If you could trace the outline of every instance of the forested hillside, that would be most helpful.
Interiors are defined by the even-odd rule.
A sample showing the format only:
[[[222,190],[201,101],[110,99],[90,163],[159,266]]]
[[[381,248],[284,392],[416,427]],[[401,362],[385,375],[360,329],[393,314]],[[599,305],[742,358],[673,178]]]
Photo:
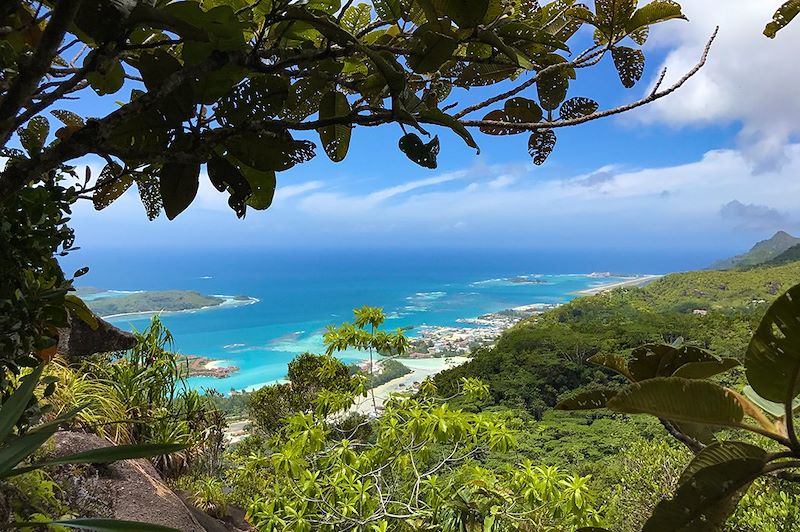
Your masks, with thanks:
[[[771,238],[758,242],[746,253],[722,260],[716,262],[712,267],[714,269],[721,269],[744,268],[757,266],[769,263],[773,259],[794,246],[800,245],[800,238],[795,237],[783,231],[778,231]]]

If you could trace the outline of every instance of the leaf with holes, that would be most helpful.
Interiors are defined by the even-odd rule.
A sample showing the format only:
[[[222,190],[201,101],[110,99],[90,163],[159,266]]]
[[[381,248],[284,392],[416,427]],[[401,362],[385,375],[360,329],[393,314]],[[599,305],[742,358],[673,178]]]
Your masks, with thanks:
[[[380,19],[395,22],[403,17],[403,12],[400,0],[374,0],[372,3],[378,16]]]
[[[259,133],[249,133],[241,135],[228,142],[226,147],[235,158],[247,165],[261,171],[285,171],[297,164],[306,162],[315,156],[315,145],[308,141],[293,139],[287,131],[281,134]]]
[[[431,169],[437,168],[437,158],[440,148],[438,136],[435,136],[429,143],[423,143],[419,136],[414,133],[410,133],[403,136],[399,142],[399,148],[409,159],[421,166]]]
[[[599,105],[596,101],[583,97],[574,97],[564,102],[561,107],[560,112],[560,118],[563,120],[568,120],[590,115],[597,111]]]
[[[47,119],[40,116],[36,116],[31,119],[25,127],[18,128],[17,133],[20,139],[20,142],[27,152],[32,155],[38,153],[43,147],[49,133],[49,123]]]
[[[341,25],[345,30],[354,35],[358,34],[358,33],[369,25],[371,21],[371,8],[369,4],[361,3],[348,7],[345,11],[341,21]]]
[[[412,49],[407,61],[410,68],[416,73],[430,73],[435,72],[446,62],[450,59],[458,46],[458,42],[455,37],[449,23],[429,22],[420,27],[414,32]]]
[[[796,285],[787,291],[770,306],[750,342],[745,357],[746,375],[749,383],[757,394],[770,401],[782,403],[797,396],[800,377],[800,285]]]
[[[537,84],[537,91],[542,108],[549,111],[556,110],[565,99],[569,89],[569,80],[567,74],[559,69],[543,74]]]
[[[79,128],[83,127],[85,123],[82,117],[71,111],[65,110],[52,110],[50,113],[67,126]]]
[[[644,70],[645,62],[645,57],[642,51],[627,47],[612,47],[612,57],[621,81],[626,88],[632,88],[641,78]]]
[[[636,10],[637,4],[637,0],[595,0],[595,24],[599,31],[601,31],[607,40],[614,42],[620,37],[624,35],[626,25]]]
[[[236,125],[241,124],[248,120],[265,120],[276,115],[284,108],[290,93],[289,81],[284,77],[273,75],[255,75],[232,89],[229,93],[218,101],[215,114],[224,125]]]
[[[655,0],[636,10],[632,17],[628,21],[624,26],[628,34],[632,34],[651,25],[674,19],[680,19],[687,20],[686,16],[682,13],[681,7],[678,3],[671,0]],[[638,45],[643,43],[637,41]]]
[[[123,168],[118,163],[112,163],[105,166],[101,172],[92,199],[94,206],[96,210],[101,210],[107,207],[114,201],[120,197],[133,184],[133,178],[129,172],[123,172]]]
[[[800,0],[789,0],[782,5],[775,13],[772,20],[765,28],[764,35],[770,38],[775,38],[778,32],[787,26],[800,12]]]
[[[606,354],[598,354],[589,358],[587,362],[605,367],[623,376],[627,379],[631,381],[635,380],[627,368],[626,360],[622,357],[618,355]]]
[[[460,28],[473,28],[483,22],[490,4],[490,0],[444,0],[443,4],[444,8],[444,14],[454,21]]]
[[[189,206],[196,197],[199,186],[200,163],[165,163],[162,168],[160,174],[160,191],[165,212],[169,220],[173,220]]]
[[[229,206],[233,209],[238,218],[244,218],[246,211],[246,203],[252,191],[248,182],[235,165],[217,154],[212,154],[207,164],[209,178],[213,185],[221,192],[227,190],[230,195],[228,202]]]
[[[542,129],[533,132],[529,138],[528,147],[528,151],[532,158],[534,163],[538,166],[544,164],[554,149],[557,139],[555,132],[551,129]]]
[[[716,384],[706,381],[685,379],[673,377],[659,377],[633,384],[624,388],[612,399],[608,401],[608,408],[616,411],[633,414],[642,413],[673,421],[706,424],[720,426],[742,427],[745,413],[738,399],[728,390]]]
[[[516,97],[506,101],[503,110],[498,110],[488,113],[483,119],[487,121],[508,122],[519,124],[533,124],[538,122],[542,119],[543,115],[542,109],[532,100],[520,97]],[[504,126],[484,125],[480,127],[480,131],[486,134],[495,135],[508,135],[522,133],[527,129],[523,127],[518,128],[511,126]]]
[[[660,532],[668,530],[683,530],[690,531],[721,530],[723,524],[734,510],[739,498],[750,484],[762,474],[766,461],[766,452],[762,449],[742,442],[727,442],[711,445],[699,453],[687,468],[673,497],[658,504],[652,515],[643,528],[643,532]]]
[[[608,401],[617,394],[617,390],[595,390],[579,393],[573,396],[560,401],[555,408],[558,410],[589,410],[601,408],[605,408]]]
[[[139,172],[134,175],[134,179],[137,185],[139,196],[148,218],[151,221],[158,217],[163,207],[160,191],[160,186],[158,177],[151,171]]]
[[[340,162],[344,160],[349,149],[352,127],[347,124],[335,124],[318,129],[323,148],[330,159],[335,162]],[[331,91],[325,94],[320,102],[319,115],[320,120],[326,120],[347,117],[351,110],[349,102],[343,93],[336,91]]]

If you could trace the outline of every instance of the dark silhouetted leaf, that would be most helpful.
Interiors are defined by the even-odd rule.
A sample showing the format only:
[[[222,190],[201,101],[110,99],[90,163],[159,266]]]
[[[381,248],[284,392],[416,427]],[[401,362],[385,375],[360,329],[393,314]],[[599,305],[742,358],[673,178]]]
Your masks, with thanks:
[[[85,123],[82,117],[73,112],[65,110],[52,110],[50,113],[67,126],[78,127],[78,128],[83,127]]]
[[[65,297],[65,307],[75,316],[76,316],[85,323],[93,330],[98,329],[98,322],[96,317],[87,306],[84,301],[79,298],[79,297],[72,294],[67,294]]]
[[[435,136],[429,143],[423,143],[419,136],[414,133],[409,133],[401,138],[399,142],[399,148],[412,161],[426,168],[433,169],[437,168],[437,158],[440,148],[438,136]]]
[[[265,120],[278,114],[284,107],[289,97],[290,86],[288,79],[275,75],[256,75],[235,87],[217,103],[216,113],[221,122],[226,125],[234,125],[241,124],[248,120]]]
[[[490,4],[490,0],[444,0],[444,14],[454,21],[460,28],[473,28],[483,22]]]
[[[561,107],[560,112],[560,118],[563,120],[578,118],[592,114],[597,111],[599,106],[597,102],[588,98],[582,97],[574,97],[564,102]]]
[[[18,128],[17,133],[20,139],[20,142],[27,152],[32,155],[40,152],[45,143],[50,130],[48,120],[40,116],[36,116],[31,119],[25,127]]]
[[[141,172],[134,175],[134,179],[137,185],[140,199],[145,209],[148,219],[152,221],[159,215],[163,206],[159,187],[160,186],[158,177],[149,171],[147,172]]]
[[[529,138],[528,151],[533,159],[534,164],[541,165],[545,162],[552,152],[555,146],[557,139],[555,132],[551,129],[541,129],[533,132]]]
[[[541,109],[534,101],[525,98],[518,97],[507,100],[502,111],[499,110],[488,113],[483,120],[491,121],[508,122],[528,125],[536,123],[542,119],[543,113]],[[480,127],[482,133],[494,135],[508,135],[521,133],[527,131],[526,127],[516,128],[512,126],[502,126],[484,125]]]
[[[618,47],[612,48],[612,57],[621,81],[626,88],[632,88],[641,78],[644,70],[645,60],[643,51],[627,47]]]
[[[625,29],[626,25],[634,13],[637,6],[637,0],[595,0],[595,24],[599,30],[603,33],[607,40],[613,41],[625,33]]]
[[[750,342],[745,357],[745,365],[748,382],[757,394],[770,401],[783,403],[790,397],[796,397],[798,392],[798,381],[800,377],[800,319],[800,285],[796,285],[780,297],[770,306]]]
[[[122,167],[116,163],[112,163],[106,165],[101,172],[92,199],[94,206],[96,210],[101,210],[107,207],[127,191],[133,183],[133,179],[130,173],[124,172]]]
[[[721,360],[698,362],[690,362],[679,367],[671,376],[692,379],[705,379],[727,371],[741,364],[736,360],[731,358],[726,358]]]
[[[176,529],[164,526],[147,523],[112,519],[96,518],[80,518],[76,519],[68,519],[45,522],[29,523],[28,525],[32,527],[40,526],[46,524],[96,532],[181,532]]]
[[[470,133],[463,124],[452,116],[434,108],[434,109],[425,110],[420,113],[420,118],[426,122],[435,124],[450,128],[454,132],[460,136],[465,142],[469,146],[476,149],[480,153],[479,147]]]
[[[238,218],[244,218],[246,211],[246,203],[252,191],[248,181],[241,173],[237,167],[222,157],[213,153],[207,164],[208,175],[210,180],[217,190],[222,191],[227,190],[230,195],[228,203],[230,207],[234,210]]]
[[[323,148],[330,159],[335,162],[340,162],[344,160],[347,154],[349,148],[352,128],[347,124],[338,124],[323,127],[318,129]],[[350,105],[346,97],[343,93],[336,91],[332,91],[327,93],[321,100],[319,112],[319,118],[323,120],[347,117],[350,113]]]
[[[191,204],[195,198],[199,187],[199,181],[200,163],[165,163],[160,172],[160,189],[164,210],[169,220],[173,220]]]
[[[277,134],[268,134],[250,133],[239,136],[227,143],[227,148],[234,157],[248,166],[261,171],[285,171],[297,164],[305,162],[313,158],[315,154],[315,145],[308,141],[293,139],[289,133]]]
[[[458,45],[454,35],[448,24],[433,22],[420,27],[413,33],[414,41],[413,49],[407,60],[410,68],[416,73],[429,73],[437,71],[443,64],[451,58]]]
[[[590,363],[600,365],[612,370],[625,377],[631,381],[635,380],[627,368],[626,360],[622,357],[618,355],[604,354],[599,354],[591,357],[587,360]]]

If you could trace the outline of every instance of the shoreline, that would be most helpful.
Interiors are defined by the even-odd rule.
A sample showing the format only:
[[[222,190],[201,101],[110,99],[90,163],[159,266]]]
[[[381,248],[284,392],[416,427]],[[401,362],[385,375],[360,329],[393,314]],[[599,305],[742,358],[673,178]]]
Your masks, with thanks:
[[[610,283],[606,283],[589,288],[573,292],[573,294],[582,295],[596,295],[611,290],[628,286],[643,286],[664,276],[663,274],[652,274],[650,275],[643,275],[620,281]]]
[[[215,305],[208,305],[200,307],[178,310],[152,310],[112,314],[100,317],[105,320],[126,317],[138,316],[145,317],[160,314],[168,315],[184,313],[189,313],[207,310],[212,310],[227,307],[246,306],[260,302],[258,298],[250,297],[245,300],[241,299],[237,299],[237,296],[212,295],[224,300],[220,303]]]

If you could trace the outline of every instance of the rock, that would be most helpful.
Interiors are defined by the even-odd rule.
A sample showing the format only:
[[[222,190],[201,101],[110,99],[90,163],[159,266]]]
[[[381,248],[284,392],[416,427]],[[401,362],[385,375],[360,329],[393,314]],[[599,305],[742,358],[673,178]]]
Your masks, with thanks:
[[[100,466],[84,465],[71,465],[58,467],[52,476],[62,485],[67,504],[79,512],[82,517],[105,517],[151,523],[174,528],[183,532],[206,532],[180,498],[165,484],[152,464],[146,459],[122,461]],[[98,436],[76,432],[60,432],[55,435],[55,446],[54,455],[58,457],[112,445]]]
[[[136,340],[133,334],[121,330],[99,317],[95,316],[98,323],[98,328],[94,330],[80,318],[70,315],[70,327],[59,329],[58,353],[69,359],[73,358],[89,356],[97,353],[129,350],[136,345]]]

